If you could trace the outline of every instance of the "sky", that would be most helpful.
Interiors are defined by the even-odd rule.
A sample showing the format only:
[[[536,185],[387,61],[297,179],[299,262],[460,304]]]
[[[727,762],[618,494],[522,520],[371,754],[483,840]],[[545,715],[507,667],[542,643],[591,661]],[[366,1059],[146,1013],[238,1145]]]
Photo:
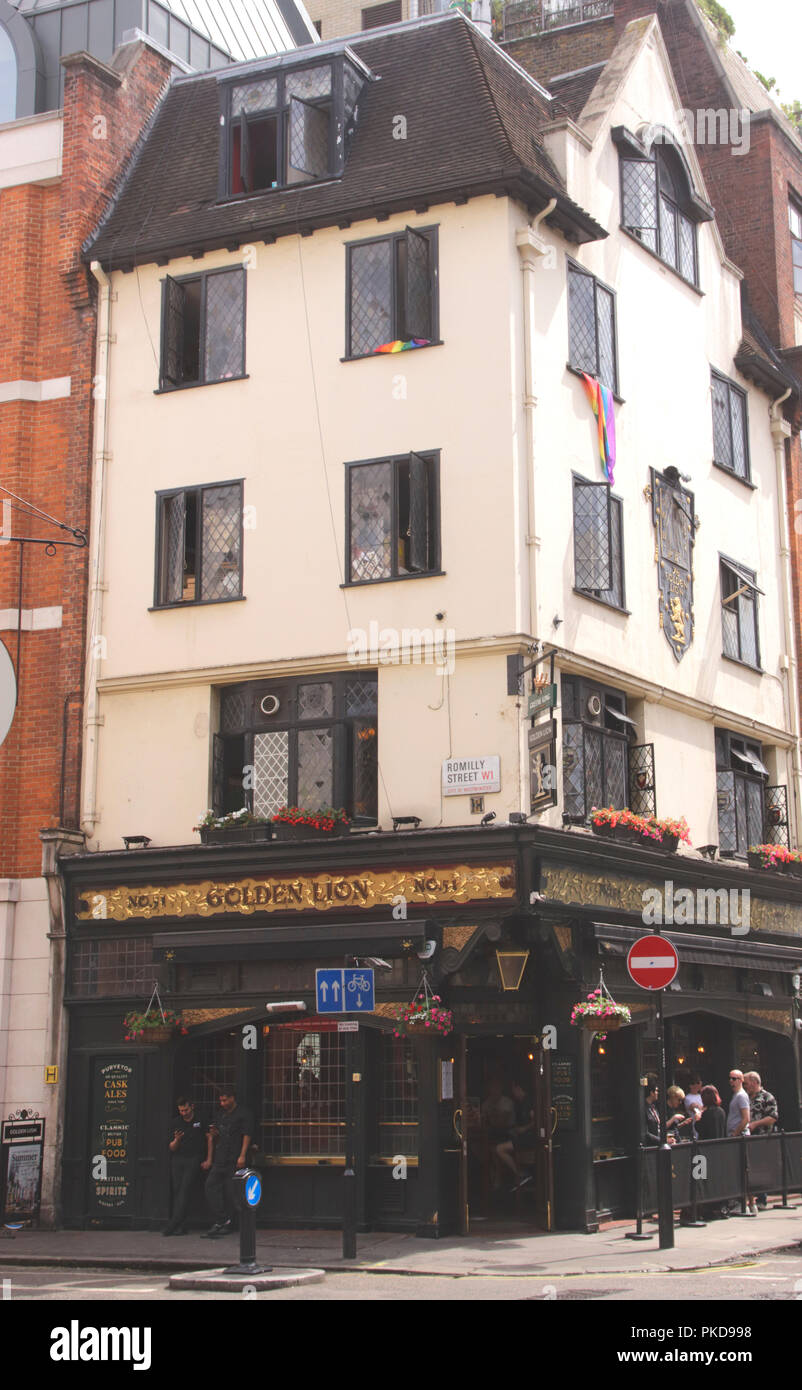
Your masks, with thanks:
[[[802,100],[802,0],[720,0],[735,22],[735,34],[731,42],[733,47],[745,56],[751,68],[759,70],[765,77],[776,77],[781,101]],[[771,92],[776,99],[777,87]]]

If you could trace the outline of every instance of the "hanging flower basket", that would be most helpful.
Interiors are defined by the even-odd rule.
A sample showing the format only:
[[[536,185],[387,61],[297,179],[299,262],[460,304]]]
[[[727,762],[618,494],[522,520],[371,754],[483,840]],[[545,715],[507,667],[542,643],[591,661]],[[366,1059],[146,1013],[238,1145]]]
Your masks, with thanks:
[[[605,1034],[606,1032],[618,1030],[622,1025],[631,1023],[631,1012],[627,1006],[617,1004],[605,986],[602,975],[597,989],[591,992],[584,1001],[579,1002],[573,1006],[570,1021],[572,1025],[584,1028],[593,1033]]]
[[[284,806],[274,813],[272,820],[272,830],[275,840],[285,840],[316,839],[346,835],[350,833],[350,820],[342,808],[323,807],[316,810],[306,808]]]
[[[453,1014],[450,1010],[443,1008],[440,996],[431,993],[425,972],[421,984],[411,1003],[397,1006],[394,1016],[394,1029],[393,1036],[399,1038],[408,1037],[445,1036],[453,1030]]]
[[[183,1025],[180,1015],[169,1009],[153,1008],[149,1006],[146,1011],[133,1011],[124,1017],[123,1024],[126,1030],[125,1041],[153,1044],[164,1044],[170,1042],[176,1034],[187,1035],[187,1029]]]

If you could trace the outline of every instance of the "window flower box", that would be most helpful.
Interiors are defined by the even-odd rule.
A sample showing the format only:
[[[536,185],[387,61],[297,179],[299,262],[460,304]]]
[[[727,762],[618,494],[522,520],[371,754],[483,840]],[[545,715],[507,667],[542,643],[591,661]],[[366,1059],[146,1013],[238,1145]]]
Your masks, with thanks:
[[[760,844],[750,846],[747,852],[747,858],[748,866],[752,869],[765,870],[776,872],[794,871],[793,865],[792,852],[781,845]]]
[[[195,828],[199,833],[203,844],[251,843],[269,841],[272,833],[271,822],[262,817],[255,816],[245,807],[238,811],[217,817],[209,810]]]
[[[350,834],[350,822],[344,811],[340,808],[325,807],[314,810],[298,807],[282,807],[272,817],[272,829],[274,838],[281,841],[318,839],[339,837]]]

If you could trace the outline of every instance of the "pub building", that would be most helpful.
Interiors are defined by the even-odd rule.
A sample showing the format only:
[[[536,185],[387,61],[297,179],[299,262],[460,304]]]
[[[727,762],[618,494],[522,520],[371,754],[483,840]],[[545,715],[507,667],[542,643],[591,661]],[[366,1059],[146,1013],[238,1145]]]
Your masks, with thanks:
[[[408,1231],[426,1237],[493,1230],[493,1223],[519,1222],[522,1229],[595,1229],[601,1219],[634,1215],[634,1153],[643,1136],[642,1077],[657,1067],[653,999],[629,980],[625,953],[643,931],[643,906],[671,881],[675,922],[662,925],[679,952],[680,972],[665,996],[668,1072],[697,1071],[724,1092],[730,1066],[758,1070],[776,1094],[783,1128],[800,1128],[798,1014],[802,881],[693,857],[608,842],[581,830],[499,824],[494,826],[354,834],[333,840],[129,850],[75,855],[61,863],[67,890],[69,1053],[63,1165],[63,1220],[68,1227],[155,1228],[169,1213],[168,1126],[176,1095],[184,1093],[209,1113],[222,1086],[233,1082],[256,1121],[250,1163],[263,1174],[261,1225],[331,1227],[341,1222],[346,1133],[346,1064],[351,1070],[359,1229]],[[537,1147],[519,1158],[528,1183],[515,1192],[495,1188],[487,1126],[479,1118],[494,1079],[507,1091],[517,1078],[528,1093],[536,1119]],[[315,969],[355,964],[375,969],[376,999],[373,1013],[316,1014]],[[394,1011],[414,997],[424,971],[455,1023],[448,1035],[394,1037]],[[629,1005],[633,1023],[601,1039],[569,1024],[572,1005],[596,985],[601,970],[615,1000]],[[163,1005],[179,1012],[185,1031],[158,1045],[124,1041],[123,1016],[146,1001],[156,983]],[[712,890],[721,920],[683,927],[681,889]],[[745,887],[751,889],[748,933],[726,907]],[[206,1219],[199,1190],[193,1219]],[[340,1031],[341,1021],[357,1021],[357,1033]]]

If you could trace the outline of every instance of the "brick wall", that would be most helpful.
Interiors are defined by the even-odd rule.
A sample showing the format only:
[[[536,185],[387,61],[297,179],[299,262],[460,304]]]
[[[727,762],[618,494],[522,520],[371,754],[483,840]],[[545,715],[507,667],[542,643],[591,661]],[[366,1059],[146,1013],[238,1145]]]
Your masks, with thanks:
[[[95,286],[80,260],[80,246],[94,227],[167,80],[170,64],[152,50],[136,43],[120,51],[121,69],[113,72],[85,54],[66,62],[62,178],[51,186],[27,184],[0,191],[0,299],[6,310],[0,344],[0,382],[71,377],[70,396],[46,402],[14,401],[0,404],[0,454],[3,484],[48,514],[88,531],[95,334]],[[62,729],[67,696],[82,693],[88,551],[61,547],[49,558],[41,545],[24,546],[22,609],[63,608],[62,627],[21,633],[18,704],[11,730],[0,750],[0,877],[32,877],[41,871],[40,828],[58,824],[61,794]],[[66,822],[75,824],[78,813],[81,707],[78,699],[68,711],[64,797]],[[13,543],[0,546],[0,610],[17,608],[20,547]],[[11,511],[12,535],[69,538],[19,511]],[[17,632],[5,631],[1,635],[17,668]]]
[[[563,73],[574,71],[606,60],[612,52],[616,41],[615,21],[612,17],[525,37],[501,45],[523,68],[545,86],[549,79]]]

